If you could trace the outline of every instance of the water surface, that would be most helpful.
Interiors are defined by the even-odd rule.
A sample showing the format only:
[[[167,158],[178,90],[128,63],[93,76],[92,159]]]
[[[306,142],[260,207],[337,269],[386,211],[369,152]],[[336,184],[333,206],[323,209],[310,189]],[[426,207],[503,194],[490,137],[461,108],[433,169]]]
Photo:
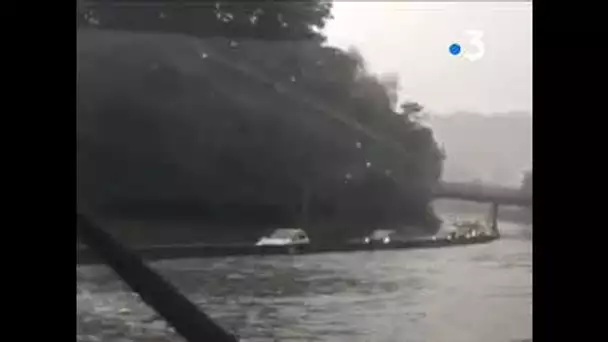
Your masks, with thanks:
[[[240,336],[244,341],[350,341],[459,342],[505,342],[532,339],[532,245],[529,227],[502,223],[503,238],[489,244],[449,248],[325,254],[296,256],[238,257],[206,259],[187,259],[155,262],[153,266],[182,290],[190,298],[226,328]],[[105,266],[78,266],[77,271],[77,297],[78,341],[182,341],[166,323],[147,307]]]

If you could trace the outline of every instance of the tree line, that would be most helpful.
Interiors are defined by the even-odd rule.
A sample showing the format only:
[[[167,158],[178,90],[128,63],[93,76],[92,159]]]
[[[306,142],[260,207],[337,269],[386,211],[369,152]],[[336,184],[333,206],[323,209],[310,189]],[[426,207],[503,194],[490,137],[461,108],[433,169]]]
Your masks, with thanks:
[[[397,105],[398,79],[391,75],[375,75],[368,71],[361,55],[354,49],[346,51],[325,45],[322,29],[331,16],[331,2],[313,0],[297,2],[272,1],[247,3],[233,1],[201,2],[201,6],[103,6],[103,2],[78,9],[78,178],[79,197],[107,215],[158,218],[190,218],[242,225],[311,225],[312,233],[340,236],[357,234],[373,227],[418,224],[436,227],[437,220],[430,207],[431,191],[440,176],[444,157],[430,130],[418,121],[425,108],[414,101]]]

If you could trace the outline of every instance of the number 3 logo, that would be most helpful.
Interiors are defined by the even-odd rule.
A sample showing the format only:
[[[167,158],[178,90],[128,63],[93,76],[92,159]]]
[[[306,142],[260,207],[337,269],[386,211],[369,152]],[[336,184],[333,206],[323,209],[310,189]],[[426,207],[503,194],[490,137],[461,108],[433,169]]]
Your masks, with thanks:
[[[479,30],[469,30],[465,32],[471,37],[470,44],[475,47],[477,51],[473,53],[465,53],[463,56],[472,62],[480,59],[484,56],[485,52],[485,48],[484,44],[482,40],[483,36],[483,32]]]

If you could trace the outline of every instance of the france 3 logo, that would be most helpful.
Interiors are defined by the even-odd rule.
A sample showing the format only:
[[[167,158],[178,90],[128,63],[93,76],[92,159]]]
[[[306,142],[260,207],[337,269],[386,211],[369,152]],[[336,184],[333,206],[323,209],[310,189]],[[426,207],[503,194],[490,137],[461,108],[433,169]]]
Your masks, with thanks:
[[[484,32],[480,30],[468,30],[464,32],[470,39],[464,48],[458,43],[452,43],[449,47],[449,51],[451,55],[456,56],[461,56],[470,61],[474,62],[480,59],[484,56],[485,52],[485,46],[483,40]]]

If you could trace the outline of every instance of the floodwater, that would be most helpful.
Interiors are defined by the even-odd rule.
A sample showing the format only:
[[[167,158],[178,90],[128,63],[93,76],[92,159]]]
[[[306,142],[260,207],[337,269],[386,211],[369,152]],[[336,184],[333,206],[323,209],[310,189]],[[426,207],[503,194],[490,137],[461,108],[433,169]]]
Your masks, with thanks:
[[[503,238],[490,244],[432,249],[342,253],[296,256],[240,257],[206,259],[189,259],[155,262],[153,267],[169,279],[219,323],[245,341],[379,341],[430,342],[494,342],[527,341],[532,339],[532,254],[531,227],[502,222],[500,226]],[[147,307],[105,266],[77,266],[77,341],[183,341],[153,310]]]

